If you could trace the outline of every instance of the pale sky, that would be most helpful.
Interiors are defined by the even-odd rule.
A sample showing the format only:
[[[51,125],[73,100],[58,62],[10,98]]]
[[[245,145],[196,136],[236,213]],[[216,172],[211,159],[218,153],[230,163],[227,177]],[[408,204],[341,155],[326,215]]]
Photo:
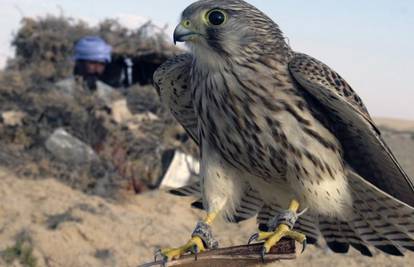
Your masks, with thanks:
[[[414,87],[411,83],[414,76],[414,0],[353,0],[343,1],[321,0],[248,0],[276,21],[289,39],[291,45],[295,50],[309,54],[323,61],[342,75],[361,96],[373,116],[414,119]],[[171,31],[177,23],[181,12],[193,0],[150,0],[146,1],[136,0],[100,0],[0,0],[0,66],[4,66],[5,59],[14,54],[9,45],[13,33],[17,30],[22,16],[39,16],[47,13],[58,14],[62,12],[67,16],[78,18],[94,24],[106,18],[118,18],[124,24],[132,28],[138,27],[147,18],[160,25],[168,24]]]

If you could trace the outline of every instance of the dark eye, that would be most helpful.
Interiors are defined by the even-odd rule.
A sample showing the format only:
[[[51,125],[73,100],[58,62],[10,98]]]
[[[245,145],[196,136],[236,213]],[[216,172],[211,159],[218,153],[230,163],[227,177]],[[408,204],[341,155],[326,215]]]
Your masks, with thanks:
[[[212,10],[207,14],[209,23],[216,26],[223,24],[226,20],[226,16],[223,11],[217,10]]]

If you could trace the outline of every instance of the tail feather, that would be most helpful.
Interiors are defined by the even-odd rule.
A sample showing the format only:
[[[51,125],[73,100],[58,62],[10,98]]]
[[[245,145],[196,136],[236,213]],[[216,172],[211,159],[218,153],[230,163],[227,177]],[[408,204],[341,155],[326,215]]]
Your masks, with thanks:
[[[349,180],[350,187],[354,201],[353,207],[354,217],[348,223],[365,243],[373,246],[389,254],[400,256],[404,255],[405,249],[413,250],[414,246],[414,231],[414,208],[396,199],[367,182],[356,173],[350,171]]]
[[[362,254],[368,256],[372,256],[371,252],[364,242],[350,225],[349,223],[345,222],[332,218],[320,218],[319,226],[322,234],[326,241],[328,246],[335,252],[340,253],[344,253],[348,252],[350,246],[351,246],[358,250]]]
[[[202,197],[201,196],[201,189],[200,182],[196,182],[179,188],[176,188],[169,190],[169,194],[170,193],[174,195],[187,197],[188,196]]]
[[[349,223],[344,222],[343,221],[341,225],[343,229],[343,230],[347,232],[348,233],[347,238],[347,239],[351,246],[357,250],[363,255],[367,256],[372,257],[373,255],[369,248],[365,245],[362,239],[358,236],[356,232]]]
[[[319,222],[319,228],[326,241],[329,248],[333,251],[337,253],[348,253],[350,246],[349,238],[354,238],[352,237],[347,237],[347,233],[343,232],[341,229],[341,223],[337,219],[333,218],[327,218],[324,220]]]
[[[346,221],[337,218],[325,217],[319,216],[319,228],[329,247],[335,252],[342,253],[346,253],[351,246],[358,250],[362,255],[373,256],[368,246],[372,246],[388,254],[399,256],[403,256],[406,250],[413,250],[414,240],[414,208],[392,197],[366,181],[356,173],[349,171],[348,179],[353,198],[352,217]]]

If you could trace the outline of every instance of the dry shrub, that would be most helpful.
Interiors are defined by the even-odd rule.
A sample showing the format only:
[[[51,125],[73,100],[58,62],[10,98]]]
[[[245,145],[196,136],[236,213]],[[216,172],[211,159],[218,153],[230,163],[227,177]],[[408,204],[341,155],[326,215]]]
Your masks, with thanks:
[[[155,90],[152,86],[142,86],[136,85],[124,91],[120,91],[127,99],[129,107],[133,114],[152,112],[158,119],[143,121],[132,128],[127,124],[119,125],[112,120],[111,111],[94,95],[83,95],[73,98],[67,97],[57,90],[54,82],[71,75],[73,64],[71,56],[74,43],[83,36],[93,34],[101,36],[112,45],[115,53],[135,56],[144,55],[155,64],[161,64],[160,59],[177,54],[178,50],[167,42],[163,33],[159,29],[153,34],[154,25],[149,22],[135,31],[129,30],[114,20],[105,20],[96,27],[91,27],[84,22],[65,17],[47,16],[39,18],[24,18],[13,41],[16,51],[15,57],[9,61],[6,69],[0,72],[0,112],[12,110],[23,111],[26,115],[21,126],[10,126],[0,123],[0,164],[14,169],[23,176],[36,179],[47,177],[55,177],[73,187],[86,192],[96,192],[103,184],[111,190],[129,183],[137,191],[153,186],[163,171],[161,159],[164,151],[177,148],[196,155],[198,149],[190,142],[182,142],[183,131],[161,105]],[[55,129],[61,127],[94,149],[99,154],[99,161],[78,166],[74,166],[57,161],[44,148],[45,141]],[[98,192],[104,194],[108,192]]]

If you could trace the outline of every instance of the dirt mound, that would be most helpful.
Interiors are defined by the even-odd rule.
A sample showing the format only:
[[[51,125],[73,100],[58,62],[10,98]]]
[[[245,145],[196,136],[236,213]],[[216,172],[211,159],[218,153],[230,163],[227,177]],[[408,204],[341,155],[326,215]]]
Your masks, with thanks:
[[[375,118],[375,122],[381,127],[389,129],[396,131],[405,132],[410,132],[414,134],[414,121],[412,120],[395,119],[387,118]]]
[[[156,185],[163,171],[162,157],[165,151],[178,148],[196,153],[193,144],[183,141],[184,132],[160,103],[156,90],[150,85],[136,84],[126,89],[122,87],[111,96],[111,103],[106,103],[80,86],[76,90],[75,97],[70,97],[58,90],[54,82],[71,75],[73,64],[71,57],[74,43],[84,35],[100,35],[113,46],[114,58],[127,56],[137,60],[142,60],[137,71],[144,74],[141,78],[146,81],[152,77],[152,71],[167,58],[180,52],[167,41],[161,29],[154,30],[154,25],[149,22],[138,29],[133,31],[127,29],[114,20],[106,20],[93,28],[83,22],[64,17],[47,16],[34,19],[25,17],[13,41],[16,51],[15,58],[9,61],[5,70],[0,73],[0,165],[13,169],[20,175],[37,179],[47,176],[53,176],[71,186],[84,192],[106,194],[106,189],[111,192],[118,187],[127,187],[139,192]],[[45,149],[45,143],[57,129],[61,129],[91,148],[97,153],[99,160],[78,165],[60,161]],[[122,113],[129,113],[128,117],[118,115]]]

